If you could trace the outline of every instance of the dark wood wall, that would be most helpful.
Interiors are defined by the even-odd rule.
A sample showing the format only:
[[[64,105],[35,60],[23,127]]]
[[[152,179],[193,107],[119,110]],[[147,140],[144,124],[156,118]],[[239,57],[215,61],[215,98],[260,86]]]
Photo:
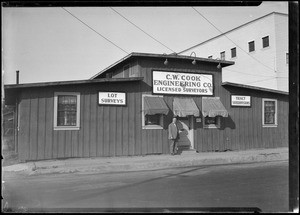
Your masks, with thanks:
[[[23,161],[73,157],[127,156],[165,153],[169,153],[167,126],[171,122],[174,96],[164,95],[164,99],[170,110],[168,115],[164,117],[164,129],[142,129],[142,94],[152,94],[152,70],[204,73],[212,73],[214,77],[214,95],[219,97],[229,113],[229,117],[224,119],[221,129],[204,129],[201,123],[195,123],[194,146],[199,151],[206,151],[230,149],[235,150],[242,150],[254,148],[263,148],[287,146],[288,106],[288,100],[287,96],[246,89],[221,86],[221,71],[217,69],[216,65],[200,64],[193,65],[188,62],[179,60],[175,61],[169,60],[169,65],[165,66],[161,60],[138,59],[134,65],[144,79],[143,81],[102,83],[81,85],[37,88],[24,88],[20,95],[20,122],[18,135],[19,159]],[[54,92],[80,92],[80,130],[53,130],[54,104]],[[274,128],[262,128],[262,98],[278,98],[278,126]],[[122,91],[127,93],[127,106],[98,106],[98,91]],[[252,108],[230,108],[230,94],[250,95],[252,99]],[[191,95],[200,110],[202,106],[202,97]]]

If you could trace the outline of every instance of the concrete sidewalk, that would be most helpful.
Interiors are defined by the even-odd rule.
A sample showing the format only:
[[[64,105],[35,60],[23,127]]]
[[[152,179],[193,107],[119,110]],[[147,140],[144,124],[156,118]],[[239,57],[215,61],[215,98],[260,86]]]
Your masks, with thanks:
[[[191,153],[184,153],[180,155],[170,156],[172,155],[151,155],[141,156],[119,157],[86,158],[74,158],[59,160],[50,160],[24,163],[3,167],[3,172],[14,172],[31,175],[40,174],[69,173],[78,173],[87,174],[98,173],[117,172],[128,171],[151,170],[176,167],[223,164],[246,163],[288,160],[288,147],[283,148],[269,149],[261,149],[242,151],[213,152]]]

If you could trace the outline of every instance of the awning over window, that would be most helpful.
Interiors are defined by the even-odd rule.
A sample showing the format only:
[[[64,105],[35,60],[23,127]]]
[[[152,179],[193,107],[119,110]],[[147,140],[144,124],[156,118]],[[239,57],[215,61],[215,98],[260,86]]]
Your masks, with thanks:
[[[214,117],[219,116],[228,117],[228,112],[223,105],[219,98],[220,97],[203,97],[202,100],[202,112],[204,117],[208,116],[210,117]]]
[[[199,118],[200,114],[199,110],[197,106],[192,98],[174,98],[173,105],[173,110],[174,114],[180,117],[185,117],[189,115],[193,115]]]
[[[162,97],[154,97],[146,96],[148,97],[144,97],[144,113],[150,115],[160,114],[164,114],[167,115],[169,111],[169,109],[164,101]]]

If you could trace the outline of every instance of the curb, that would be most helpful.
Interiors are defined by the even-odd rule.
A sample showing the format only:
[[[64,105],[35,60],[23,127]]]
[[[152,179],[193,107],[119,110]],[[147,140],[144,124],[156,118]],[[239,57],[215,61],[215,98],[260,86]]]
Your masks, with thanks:
[[[250,153],[246,151],[236,152],[228,152],[223,154],[213,153],[198,153],[194,155],[171,156],[165,155],[162,157],[149,157],[151,156],[114,159],[90,159],[80,160],[76,159],[63,161],[59,161],[55,160],[53,161],[33,162],[3,167],[3,172],[9,172],[22,173],[30,175],[49,174],[78,173],[86,174],[99,173],[104,173],[127,172],[131,171],[154,170],[169,168],[194,166],[205,165],[235,164],[244,163],[251,163],[275,161],[288,161],[288,150],[277,152],[276,151],[267,153],[258,150],[256,153]]]

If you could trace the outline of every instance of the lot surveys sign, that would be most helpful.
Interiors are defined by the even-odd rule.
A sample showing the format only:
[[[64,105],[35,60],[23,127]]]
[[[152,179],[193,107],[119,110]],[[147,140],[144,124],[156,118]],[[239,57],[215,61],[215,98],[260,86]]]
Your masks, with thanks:
[[[231,106],[244,107],[251,107],[251,96],[237,95],[231,95]]]
[[[122,92],[98,92],[98,104],[101,105],[114,105],[125,106],[126,104],[126,93]]]
[[[169,94],[192,95],[202,95],[206,96],[213,95],[213,74],[184,73],[170,72],[162,71],[153,71],[152,78],[153,76],[153,94]]]

